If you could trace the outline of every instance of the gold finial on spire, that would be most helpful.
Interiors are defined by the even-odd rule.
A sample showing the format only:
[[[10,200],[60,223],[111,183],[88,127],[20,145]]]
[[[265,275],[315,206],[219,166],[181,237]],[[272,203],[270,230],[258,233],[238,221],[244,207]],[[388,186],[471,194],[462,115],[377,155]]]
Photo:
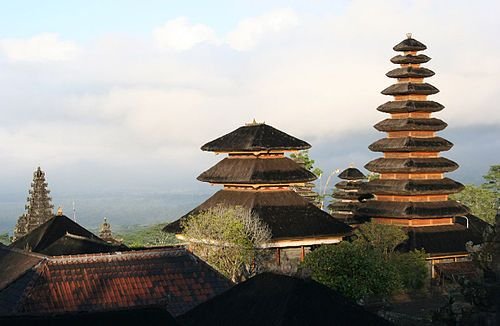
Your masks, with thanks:
[[[57,216],[63,216],[63,210],[61,206],[59,206],[57,212]]]
[[[253,120],[254,121],[244,124],[247,126],[251,126],[264,124],[264,122],[261,123],[256,121],[255,117]]]
[[[407,38],[410,39],[412,38],[412,33],[406,33]]]
[[[354,168],[355,167],[354,163],[351,162],[349,165],[349,168]]]

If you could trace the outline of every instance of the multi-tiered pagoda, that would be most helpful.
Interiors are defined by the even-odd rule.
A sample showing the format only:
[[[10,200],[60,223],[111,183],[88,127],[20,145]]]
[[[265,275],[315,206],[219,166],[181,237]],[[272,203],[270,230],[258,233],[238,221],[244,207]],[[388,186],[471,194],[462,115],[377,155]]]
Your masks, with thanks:
[[[336,184],[332,195],[333,199],[332,203],[328,206],[330,213],[333,217],[351,225],[360,223],[363,221],[363,217],[357,213],[360,203],[361,205],[360,198],[363,193],[359,191],[365,183],[366,176],[358,169],[353,167],[349,167],[340,173],[337,177],[343,180]]]
[[[164,231],[178,233],[182,232],[180,221],[190,215],[219,205],[242,206],[249,209],[270,227],[272,235],[271,242],[268,247],[277,249],[277,260],[281,257],[289,258],[289,255],[303,256],[310,246],[326,243],[337,243],[352,229],[348,225],[336,220],[291,189],[292,185],[305,183],[316,179],[315,175],[292,160],[284,154],[310,148],[309,144],[263,123],[250,123],[202,146],[201,150],[214,152],[218,154],[228,154],[228,156],[198,177],[200,181],[223,185],[224,188],[216,193],[206,201],[180,219],[166,226]],[[282,248],[295,249],[287,251]]]
[[[378,107],[379,111],[390,114],[390,118],[383,120],[375,125],[375,129],[387,133],[387,137],[373,143],[369,147],[372,151],[383,153],[383,157],[374,160],[365,165],[366,169],[380,174],[380,178],[369,182],[363,190],[375,194],[375,200],[368,201],[360,211],[378,223],[391,224],[407,227],[410,237],[409,246],[413,248],[423,248],[428,252],[445,256],[460,253],[466,254],[465,241],[478,241],[478,237],[473,233],[464,216],[468,213],[468,209],[459,203],[448,198],[450,194],[461,192],[463,185],[451,179],[444,177],[444,173],[453,171],[459,167],[456,163],[441,156],[441,152],[449,150],[453,146],[451,142],[436,135],[448,125],[442,120],[432,117],[433,113],[443,110],[444,106],[436,102],[428,100],[428,96],[440,92],[437,88],[425,82],[424,78],[433,76],[434,72],[420,65],[431,60],[427,55],[416,53],[426,49],[425,45],[414,39],[408,34],[406,39],[395,46],[394,50],[402,53],[392,58],[390,62],[401,65],[385,75],[398,81],[381,92],[385,95],[391,95],[395,99]]]
[[[14,235],[13,240],[20,238],[47,221],[54,216],[53,211],[54,206],[51,203],[50,190],[48,189],[48,185],[45,178],[45,174],[39,166],[33,174],[33,179],[27,200],[28,202],[25,207],[26,211],[22,216],[20,216],[14,230]]]

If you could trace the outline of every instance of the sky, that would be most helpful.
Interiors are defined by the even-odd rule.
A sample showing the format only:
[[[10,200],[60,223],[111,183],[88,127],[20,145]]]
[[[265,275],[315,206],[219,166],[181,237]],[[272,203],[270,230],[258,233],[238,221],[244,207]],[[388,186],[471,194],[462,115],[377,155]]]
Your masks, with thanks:
[[[199,150],[201,145],[255,119],[307,141],[312,145],[311,155],[327,175],[352,163],[360,167],[380,155],[368,151],[369,144],[383,136],[371,127],[386,117],[375,108],[391,99],[379,93],[393,82],[384,74],[395,67],[389,60],[396,53],[391,49],[409,33],[429,47],[424,53],[433,59],[424,66],[436,72],[428,81],[442,91],[431,98],[447,107],[435,115],[450,124],[440,135],[454,143],[455,147],[443,155],[457,161],[462,167],[451,176],[463,183],[479,183],[491,164],[500,163],[500,115],[497,102],[500,91],[500,40],[496,34],[500,29],[500,4],[496,1],[240,1],[131,1],[0,1],[0,197],[15,194],[25,196],[35,168],[39,165],[46,171],[50,188],[57,194],[169,192],[212,192],[214,188],[196,181],[196,177],[222,158]]]

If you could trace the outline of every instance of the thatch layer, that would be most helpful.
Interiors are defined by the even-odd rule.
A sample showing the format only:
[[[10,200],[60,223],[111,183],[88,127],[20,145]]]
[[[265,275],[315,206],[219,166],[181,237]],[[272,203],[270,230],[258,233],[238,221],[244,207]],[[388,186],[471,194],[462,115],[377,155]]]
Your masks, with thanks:
[[[422,43],[410,37],[402,41],[393,47],[394,52],[395,51],[403,52],[412,51],[421,51],[427,49],[427,47]]]
[[[390,61],[395,64],[420,64],[425,63],[431,60],[431,58],[423,54],[419,54],[417,55],[398,55],[392,58],[391,59]]]
[[[461,204],[453,200],[434,202],[401,202],[385,201],[371,200],[373,201],[368,201],[359,207],[358,213],[371,217],[376,217],[412,219],[446,218],[468,214],[469,210]]]
[[[378,107],[377,110],[382,112],[389,113],[400,113],[423,112],[428,112],[430,113],[440,111],[445,108],[444,106],[434,101],[425,101],[407,100],[402,101],[390,101],[383,104]]]
[[[415,173],[419,172],[423,173],[442,172],[450,172],[455,170],[458,168],[458,164],[446,158],[439,157],[437,158],[404,158],[400,159],[396,158],[379,158],[371,161],[365,165],[365,168],[370,171],[380,173]]]
[[[361,180],[365,178],[365,176],[360,170],[356,168],[350,167],[341,172],[338,176],[340,179],[349,180]]]
[[[387,75],[385,76],[392,78],[426,78],[435,75],[435,74],[432,70],[425,68],[419,67],[405,66],[407,67],[402,67],[394,69],[385,74]]]
[[[298,183],[312,181],[316,179],[316,175],[302,167],[292,160],[288,158],[260,159],[256,157],[254,158],[225,158],[214,166],[200,175],[197,179],[204,182],[227,184],[227,183],[236,184],[279,184]]]
[[[447,140],[440,137],[418,138],[420,137],[402,137],[400,138],[384,138],[377,141],[373,143],[369,146],[369,149],[376,152],[435,152],[446,151],[452,148],[453,144]]]
[[[378,123],[374,126],[377,130],[385,132],[400,131],[439,131],[445,129],[448,125],[443,121],[436,118],[416,118],[394,119],[389,118],[382,121]]]
[[[302,238],[324,236],[341,236],[350,232],[351,228],[345,224],[334,219],[327,213],[323,211],[295,192],[290,190],[276,191],[246,191],[220,190],[206,201],[178,220],[166,226],[163,230],[167,232],[179,233],[182,231],[181,226],[181,221],[187,218],[191,215],[220,205],[235,206],[241,206],[252,210],[253,213],[269,226],[271,231],[273,240],[284,238]]]
[[[402,95],[430,95],[438,93],[439,91],[438,89],[430,84],[426,83],[417,83],[408,82],[404,83],[400,83],[394,84],[384,89],[381,93],[385,95],[391,95],[395,96]]]
[[[252,124],[243,126],[202,146],[201,149],[205,151],[224,152],[243,152],[248,151],[253,152],[258,151],[281,150],[301,150],[308,149],[312,146],[304,141],[287,134],[271,126],[264,124]]]
[[[379,195],[423,195],[446,194],[451,194],[459,192],[465,187],[460,183],[448,178],[444,178],[442,179],[432,179],[428,180],[412,179],[401,180],[387,179],[377,179],[363,185],[362,190],[364,192],[373,193]]]
[[[335,188],[339,189],[350,190],[357,190],[361,187],[364,182],[362,181],[342,181],[336,184],[335,183]]]
[[[333,197],[337,199],[351,200],[355,200],[357,201],[361,195],[359,192],[355,191],[345,191],[337,189],[333,191],[332,196]]]

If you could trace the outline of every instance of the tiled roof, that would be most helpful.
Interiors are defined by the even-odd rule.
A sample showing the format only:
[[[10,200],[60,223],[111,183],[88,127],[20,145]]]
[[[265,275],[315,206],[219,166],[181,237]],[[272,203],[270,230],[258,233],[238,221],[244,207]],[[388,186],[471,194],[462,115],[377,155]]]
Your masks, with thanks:
[[[104,311],[132,307],[157,305],[164,306],[174,316],[183,313],[197,305],[229,288],[231,283],[201,260],[184,249],[174,247],[107,254],[109,253],[68,256],[51,257],[38,267],[25,288],[22,296],[11,313],[55,313],[85,311]]]

